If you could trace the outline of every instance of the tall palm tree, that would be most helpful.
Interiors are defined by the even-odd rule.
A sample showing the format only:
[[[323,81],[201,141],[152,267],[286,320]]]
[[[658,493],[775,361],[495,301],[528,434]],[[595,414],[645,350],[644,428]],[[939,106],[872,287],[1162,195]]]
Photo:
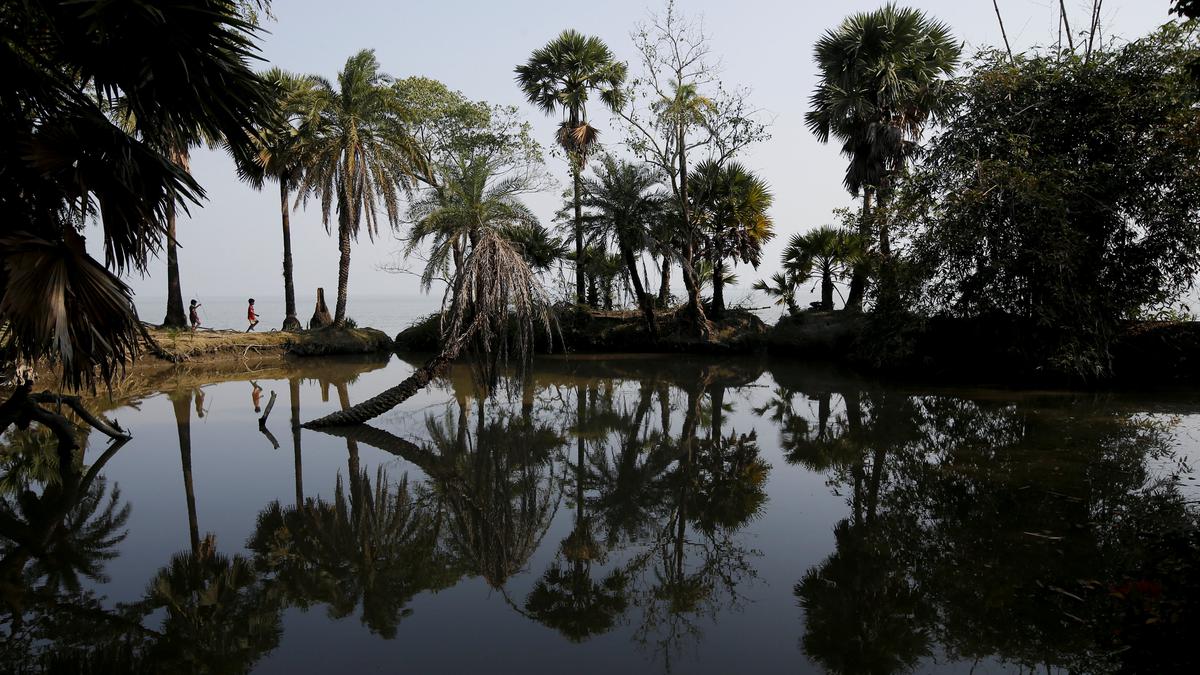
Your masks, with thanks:
[[[296,311],[289,211],[292,191],[301,185],[305,164],[304,150],[313,142],[309,137],[316,129],[318,119],[315,115],[314,96],[319,81],[314,77],[294,74],[278,68],[273,68],[262,74],[263,79],[270,84],[278,115],[272,119],[272,126],[260,130],[259,150],[255,165],[239,168],[239,173],[256,187],[261,187],[261,178],[272,178],[279,184],[282,232],[283,236],[283,269],[285,300],[285,315],[282,330],[298,330],[302,327]]]
[[[637,255],[649,245],[650,228],[663,214],[665,204],[664,194],[658,189],[662,179],[650,166],[635,164],[606,155],[597,170],[595,178],[585,180],[583,205],[598,212],[590,221],[594,235],[604,238],[611,235],[615,240],[639,305],[644,315],[648,332],[653,338],[658,332],[654,309],[654,302],[643,286],[637,267]]]
[[[345,325],[351,248],[364,224],[371,239],[380,231],[379,208],[383,210],[386,224],[396,229],[400,221],[399,189],[409,190],[416,179],[433,184],[426,159],[405,126],[405,109],[392,84],[392,78],[381,72],[373,50],[363,50],[348,59],[338,76],[336,85],[318,78],[312,96],[317,127],[313,138],[304,150],[305,170],[301,185],[306,196],[312,194],[320,201],[324,223],[329,229],[331,213],[336,209],[338,239],[340,252],[338,290],[334,321],[336,325]]]
[[[757,267],[761,259],[762,245],[774,236],[773,222],[768,212],[774,199],[766,183],[738,162],[719,164],[711,159],[698,164],[691,177],[692,187],[692,203],[696,213],[694,217],[706,230],[713,284],[712,312],[715,319],[720,319],[724,312],[725,259],[730,258],[735,265],[739,260]]]
[[[584,272],[581,263],[584,259],[582,203],[582,172],[589,153],[596,143],[599,133],[588,121],[587,102],[593,93],[611,110],[618,110],[624,101],[621,87],[626,77],[626,65],[616,60],[607,45],[598,38],[584,35],[574,30],[566,30],[548,44],[532,53],[528,62],[515,68],[517,82],[530,103],[540,107],[548,116],[558,111],[563,115],[557,134],[557,141],[568,156],[573,182],[577,301],[582,302],[585,294]]]
[[[913,8],[901,8],[889,3],[880,9],[847,17],[837,29],[826,32],[815,44],[814,57],[822,77],[810,99],[811,108],[806,114],[806,124],[823,144],[833,138],[842,144],[842,154],[850,159],[843,183],[853,195],[862,194],[863,204],[860,233],[867,240],[872,234],[871,198],[878,192],[881,201],[886,199],[895,175],[903,169],[915,152],[926,126],[946,111],[949,105],[949,79],[960,61],[961,47],[946,25]],[[867,282],[867,269],[861,265],[855,272],[847,304],[860,308]],[[886,218],[878,223],[879,250],[884,257],[890,256],[890,239]]]
[[[821,309],[828,312],[834,308],[833,295],[835,282],[845,277],[862,264],[862,240],[856,233],[826,225],[802,234],[798,233],[792,236],[783,254],[783,261],[786,272],[797,284],[813,275],[819,277],[821,284]]]

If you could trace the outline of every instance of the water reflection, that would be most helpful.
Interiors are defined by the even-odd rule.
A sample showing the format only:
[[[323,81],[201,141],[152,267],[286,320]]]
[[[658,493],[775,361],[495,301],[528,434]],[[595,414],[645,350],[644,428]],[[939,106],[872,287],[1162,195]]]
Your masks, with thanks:
[[[894,673],[982,664],[1064,672],[1171,672],[1187,664],[1179,648],[1195,628],[1200,592],[1197,515],[1167,471],[1179,436],[1168,419],[1098,397],[910,393],[807,370],[778,369],[767,377],[756,363],[575,359],[547,361],[508,396],[481,398],[465,368],[453,368],[414,419],[333,431],[338,467],[309,477],[333,491],[306,493],[303,443],[327,440],[300,428],[306,390],[341,408],[351,405],[356,379],[380,364],[340,361],[307,370],[254,375],[266,388],[287,386],[292,453],[284,497],[254,503],[244,544],[205,533],[197,498],[221,487],[193,480],[193,419],[219,420],[218,396],[193,379],[176,378],[165,386],[177,435],[187,527],[186,549],[163,558],[138,597],[114,601],[103,596],[109,567],[121,563],[132,506],[102,474],[121,447],[89,448],[64,462],[41,432],[6,431],[0,450],[0,671],[247,672],[281,647],[288,609],[319,610],[332,622],[355,617],[374,636],[399,639],[419,613],[436,611],[441,596],[422,604],[422,594],[478,583],[505,606],[506,617],[580,646],[612,636],[642,653],[621,662],[641,671],[649,660],[665,670],[705,670],[696,656],[759,599],[786,594],[803,612],[755,620],[795,626],[800,648],[762,656],[777,670],[809,665],[830,673]],[[846,503],[842,516],[785,529],[749,536],[784,494],[770,487],[776,475],[811,471]],[[819,531],[833,533],[832,549],[769,583],[758,583],[768,558],[757,546]],[[377,449],[396,460],[371,466]],[[247,414],[242,383],[237,408]]]

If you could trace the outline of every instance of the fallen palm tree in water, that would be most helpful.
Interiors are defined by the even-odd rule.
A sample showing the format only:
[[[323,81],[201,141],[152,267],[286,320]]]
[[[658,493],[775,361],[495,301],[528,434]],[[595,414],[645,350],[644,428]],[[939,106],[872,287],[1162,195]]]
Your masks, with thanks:
[[[447,296],[449,307],[443,301],[441,351],[400,383],[361,403],[304,424],[308,428],[344,426],[364,423],[396,407],[425,387],[463,353],[471,353],[480,380],[490,387],[496,383],[501,366],[511,361],[517,365],[518,375],[522,373],[532,357],[537,330],[543,330],[549,339],[554,325],[548,296],[537,277],[515,246],[494,230],[488,228],[480,231],[470,253]]]

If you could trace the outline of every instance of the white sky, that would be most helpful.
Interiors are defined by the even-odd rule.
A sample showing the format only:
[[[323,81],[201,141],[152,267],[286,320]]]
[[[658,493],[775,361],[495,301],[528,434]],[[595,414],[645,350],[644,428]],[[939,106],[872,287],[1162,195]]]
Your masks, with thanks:
[[[657,0],[610,0],[593,4],[557,0],[396,2],[385,0],[274,0],[275,21],[267,22],[262,51],[266,61],[292,71],[317,73],[333,79],[346,58],[361,48],[374,48],[385,72],[397,77],[420,75],[436,78],[473,99],[521,106],[543,144],[549,145],[555,122],[524,102],[513,80],[513,68],[565,27],[600,36],[634,71],[639,66],[628,33],[650,10],[662,9]],[[685,14],[704,17],[714,54],[723,60],[725,82],[752,88],[752,102],[774,116],[773,139],[746,152],[740,159],[770,182],[776,196],[774,214],[777,236],[767,247],[761,269],[737,268],[742,287],[777,270],[779,253],[789,235],[829,222],[831,210],[851,203],[841,184],[845,164],[834,146],[820,146],[804,126],[803,117],[816,78],[810,50],[817,37],[850,13],[877,8],[882,0],[829,1],[793,0],[680,0]],[[180,263],[184,297],[250,296],[282,297],[281,256],[278,191],[273,184],[258,193],[238,181],[229,160],[219,152],[198,149],[191,160],[194,174],[208,192],[208,202],[179,221]],[[325,287],[332,303],[337,277],[337,241],[325,233],[316,207],[291,215],[298,305],[304,316],[319,285]],[[363,238],[353,250],[349,295],[409,295],[417,291],[416,277],[384,273],[377,266],[392,259],[397,243],[389,233],[372,243]],[[908,2],[950,25],[971,54],[978,47],[1002,43],[991,0],[915,0]],[[1057,0],[999,0],[1013,50],[1057,40]],[[1168,20],[1168,0],[1108,0],[1102,4],[1105,37],[1137,38]],[[165,260],[154,261],[147,276],[128,279],[137,294],[146,297],[165,297]],[[560,188],[529,200],[548,225],[559,200]],[[1066,0],[1073,29],[1087,25],[1091,2],[1086,0]],[[610,143],[620,138],[611,120],[593,119]],[[549,159],[549,168],[565,186],[566,169],[562,160]],[[158,317],[155,308],[142,305],[146,317]],[[735,300],[744,292],[733,288],[726,297]],[[92,249],[99,248],[98,232],[92,232]]]

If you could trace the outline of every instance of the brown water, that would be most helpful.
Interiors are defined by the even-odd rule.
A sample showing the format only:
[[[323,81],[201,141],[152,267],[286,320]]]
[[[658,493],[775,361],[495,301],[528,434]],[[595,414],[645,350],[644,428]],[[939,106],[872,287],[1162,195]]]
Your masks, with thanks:
[[[136,381],[100,407],[134,432],[133,440],[114,450],[98,433],[89,437],[81,469],[63,476],[44,436],[9,430],[0,449],[0,671],[121,672],[667,672],[893,673],[906,672],[1167,672],[1188,665],[1186,636],[1195,634],[1200,570],[1194,474],[1200,401],[1194,393],[1102,394],[906,389],[799,364],[654,356],[544,359],[526,381],[482,399],[464,367],[370,426],[340,435],[299,429],[295,424],[368,397],[412,372],[405,361],[320,360],[262,372],[184,372]],[[263,428],[258,417],[273,393],[277,400]]]

